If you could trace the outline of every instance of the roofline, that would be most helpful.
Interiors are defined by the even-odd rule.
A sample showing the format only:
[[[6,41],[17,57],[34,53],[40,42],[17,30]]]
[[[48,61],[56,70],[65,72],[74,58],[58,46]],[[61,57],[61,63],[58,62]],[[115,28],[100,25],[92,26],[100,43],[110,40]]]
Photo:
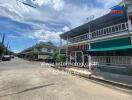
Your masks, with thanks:
[[[61,39],[63,34],[64,36],[66,33],[68,37],[68,33],[69,34],[75,30],[77,30],[79,28],[89,24],[96,20],[100,19],[102,17],[109,15],[111,13],[107,13],[109,14],[106,14],[93,20],[92,21],[81,25],[70,30],[61,34],[60,35]]]
[[[93,23],[93,25],[97,22],[95,21],[99,22],[97,21],[104,19],[102,18],[106,18],[112,15],[111,14],[110,12],[106,14],[93,20],[90,22],[84,24],[72,29],[69,31],[65,32],[61,34],[60,35],[61,38],[65,40],[66,40],[66,35],[68,39],[69,34],[71,36],[70,34],[72,33],[73,34],[78,32],[81,33],[90,31],[86,29],[88,28],[87,27],[89,26],[90,23],[92,25]],[[111,16],[112,21],[113,19],[116,20],[116,23],[117,23],[117,20],[125,19],[127,19],[126,16],[126,15],[123,17],[118,18],[112,17]],[[101,27],[99,25],[96,27]],[[110,21],[109,18],[108,20]],[[81,30],[80,32],[78,31]],[[124,21],[125,21],[126,20],[124,20]],[[111,21],[111,23],[112,23],[112,22]],[[99,24],[99,23],[98,22],[98,24]],[[81,32],[82,31],[84,32]]]

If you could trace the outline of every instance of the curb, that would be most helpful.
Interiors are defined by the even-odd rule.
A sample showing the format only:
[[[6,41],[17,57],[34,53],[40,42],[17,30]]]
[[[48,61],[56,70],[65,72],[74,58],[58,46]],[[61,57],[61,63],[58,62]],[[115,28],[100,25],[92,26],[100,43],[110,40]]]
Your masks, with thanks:
[[[62,71],[69,71],[71,74],[76,75],[80,76],[80,77],[94,81],[96,83],[98,83],[102,85],[116,89],[121,90],[128,93],[132,93],[132,85],[129,85],[117,82],[103,79],[97,77],[97,76],[90,74],[91,75],[82,74],[78,72],[77,74],[73,74],[75,73],[75,71],[71,71],[64,68],[65,69],[60,68],[62,67],[51,66],[52,68],[57,69],[61,71],[64,70]]]
[[[91,79],[92,79],[103,82],[103,83],[107,83],[112,85],[125,88],[129,90],[132,90],[132,85],[130,85],[126,84],[113,81],[104,79],[97,78],[96,76],[92,75],[88,78]]]

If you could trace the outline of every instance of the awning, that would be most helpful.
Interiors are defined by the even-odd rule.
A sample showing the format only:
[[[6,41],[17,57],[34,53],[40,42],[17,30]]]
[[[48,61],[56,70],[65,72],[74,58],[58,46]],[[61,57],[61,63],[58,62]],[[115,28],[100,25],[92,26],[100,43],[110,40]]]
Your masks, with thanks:
[[[96,30],[101,29],[105,27],[111,26],[117,24],[126,22],[127,20],[126,16],[116,17],[111,15],[111,13],[109,13],[105,15],[92,21],[82,25],[71,30],[60,35],[60,36],[62,39],[67,40],[67,38],[70,38],[81,35],[85,33],[88,33],[89,31],[89,24],[91,27],[91,29],[90,29],[92,32]]]
[[[128,45],[126,46],[114,47],[109,48],[105,48],[93,49],[87,50],[87,52],[103,52],[116,51],[125,50],[132,49],[132,45]]]

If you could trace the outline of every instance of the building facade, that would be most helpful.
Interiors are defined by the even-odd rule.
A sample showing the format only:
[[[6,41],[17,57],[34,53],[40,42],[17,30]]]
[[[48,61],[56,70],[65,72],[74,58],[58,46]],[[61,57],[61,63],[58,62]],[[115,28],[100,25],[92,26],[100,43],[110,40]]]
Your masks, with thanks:
[[[60,35],[61,39],[67,41],[67,44],[60,49],[64,49],[65,46],[65,53],[67,57],[67,62],[72,64],[73,62],[76,66],[80,63],[83,65],[88,65],[89,67],[92,65],[114,65],[123,66],[121,65],[129,66],[127,65],[131,66],[132,64],[132,2],[128,0],[129,2],[127,5],[126,13],[124,16],[120,16],[116,17],[111,15],[111,13],[109,13],[88,23],[87,23],[69,31],[64,33]]]
[[[39,60],[52,61],[53,60],[53,56],[56,51],[57,51],[57,47],[55,46],[51,43],[40,42],[40,43],[33,46],[21,52],[19,55],[20,56],[23,58],[31,60]]]

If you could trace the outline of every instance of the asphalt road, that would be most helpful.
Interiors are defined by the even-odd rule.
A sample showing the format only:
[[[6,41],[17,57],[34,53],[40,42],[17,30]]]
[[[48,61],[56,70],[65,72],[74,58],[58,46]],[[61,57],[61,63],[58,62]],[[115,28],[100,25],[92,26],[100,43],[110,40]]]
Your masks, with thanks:
[[[65,72],[60,72],[51,68],[52,67],[45,66],[45,64],[44,63],[42,67],[40,62],[31,62],[16,58],[11,61],[5,62],[0,62],[0,100],[132,100],[132,95],[128,93],[111,88],[100,85],[92,82],[88,80],[83,79],[76,76],[73,76],[69,74],[63,73]]]
[[[38,64],[40,68],[41,63],[39,62],[31,62],[17,58],[15,58],[10,61],[3,61],[5,62],[0,61],[0,70],[6,70],[17,69],[30,68],[36,68],[34,67],[38,68]]]

